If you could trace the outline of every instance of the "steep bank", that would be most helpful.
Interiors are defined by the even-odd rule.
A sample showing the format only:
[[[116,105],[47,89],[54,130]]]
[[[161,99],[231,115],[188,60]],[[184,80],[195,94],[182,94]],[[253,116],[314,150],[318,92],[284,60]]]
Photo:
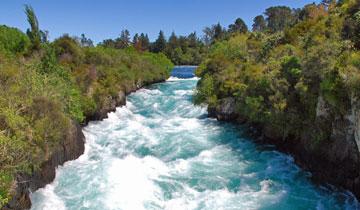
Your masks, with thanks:
[[[307,178],[308,174],[295,165],[292,158],[269,147],[262,149],[248,138],[240,127],[206,118],[206,109],[192,105],[191,97],[198,78],[186,79],[170,78],[168,82],[157,84],[139,91],[127,97],[127,106],[119,108],[109,114],[107,119],[96,123],[91,123],[83,130],[87,140],[85,154],[76,160],[68,163],[58,169],[56,178],[52,183],[31,195],[34,209],[46,209],[56,206],[58,210],[87,208],[88,209],[295,209],[315,209],[320,207],[324,209],[355,209],[359,206],[353,197],[344,193],[315,186]]]
[[[9,203],[1,209],[8,210],[16,210],[29,209],[31,206],[31,202],[29,196],[30,192],[32,192],[38,189],[43,187],[47,184],[51,183],[55,177],[56,167],[63,164],[67,161],[77,159],[84,151],[84,144],[85,138],[81,130],[81,126],[74,122],[73,121],[70,131],[67,133],[66,137],[55,150],[51,152],[51,156],[46,161],[41,164],[40,168],[34,171],[31,175],[25,174],[18,174],[16,178],[17,179],[13,190],[15,192],[13,197]]]
[[[131,47],[124,49],[118,49],[102,47],[84,46],[76,38],[65,35],[51,42],[43,43],[39,48],[35,49],[25,47],[17,51],[5,44],[11,41],[17,47],[16,43],[29,42],[28,37],[18,29],[0,26],[1,37],[0,42],[0,155],[0,206],[29,206],[28,195],[26,191],[36,189],[51,181],[55,173],[55,167],[75,158],[82,154],[83,150],[82,139],[76,134],[82,131],[73,131],[81,125],[85,125],[88,121],[102,119],[117,106],[125,104],[125,95],[147,84],[160,81],[168,78],[173,64],[164,55],[138,51]]]
[[[358,1],[350,1],[334,2],[327,5],[323,4],[310,4],[299,10],[302,15],[291,14],[296,21],[278,29],[269,23],[270,30],[256,31],[250,33],[232,34],[230,38],[217,41],[211,48],[208,56],[197,70],[197,74],[201,79],[198,84],[195,99],[196,104],[209,104],[209,112],[220,120],[235,120],[239,122],[245,122],[256,128],[266,142],[274,143],[279,148],[294,155],[297,162],[312,173],[314,178],[320,181],[342,187],[351,191],[359,198],[360,160],[359,141],[360,53],[357,40],[352,31],[360,26],[356,19],[360,9]],[[267,11],[274,9],[270,7]],[[271,15],[266,18],[271,19]]]
[[[330,116],[330,109],[321,97],[319,96],[315,122],[309,126],[309,130],[305,130],[301,134],[301,139],[287,138],[283,138],[283,134],[274,132],[274,129],[269,125],[254,124],[246,120],[246,116],[239,114],[234,107],[238,106],[234,98],[228,98],[224,99],[215,107],[208,107],[209,115],[216,118],[221,121],[230,121],[242,124],[247,123],[256,130],[251,132],[257,136],[260,142],[265,143],[275,144],[277,148],[294,156],[296,163],[312,173],[313,180],[322,184],[327,183],[349,190],[354,193],[360,199],[360,161],[359,138],[360,127],[359,122],[360,118],[358,101],[354,99],[351,107],[345,116]],[[326,143],[315,143],[308,140],[312,138],[308,131],[325,125],[330,126],[331,134]]]
[[[51,156],[46,161],[41,164],[40,168],[36,170],[30,175],[21,173],[17,175],[16,180],[17,178],[13,191],[15,192],[13,197],[9,203],[1,209],[5,210],[16,210],[29,209],[31,206],[31,202],[29,196],[30,192],[33,192],[40,188],[42,188],[54,180],[56,173],[56,168],[68,161],[74,160],[83,154],[84,150],[85,138],[81,127],[77,122],[73,121],[70,129],[61,143],[51,152]],[[103,106],[96,110],[92,116],[87,116],[84,125],[85,125],[90,121],[97,120],[101,120],[107,117],[107,113],[115,111],[116,107],[122,106],[126,104],[126,95],[127,95],[147,85],[165,81],[164,79],[159,80],[145,81],[139,81],[126,89],[126,91],[119,91],[116,97],[109,96]]]

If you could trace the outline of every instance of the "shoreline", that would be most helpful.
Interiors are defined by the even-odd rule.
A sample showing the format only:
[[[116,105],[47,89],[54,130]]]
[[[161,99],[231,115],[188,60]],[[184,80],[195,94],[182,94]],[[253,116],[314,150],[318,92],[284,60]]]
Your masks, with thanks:
[[[38,170],[34,171],[31,175],[23,173],[17,174],[17,181],[13,191],[15,191],[14,195],[7,205],[1,208],[1,210],[15,210],[30,209],[31,207],[30,193],[46,186],[54,181],[56,174],[56,170],[58,166],[61,166],[67,162],[78,159],[84,153],[86,140],[82,130],[90,121],[100,121],[107,118],[107,114],[116,110],[117,107],[121,107],[126,105],[126,97],[130,94],[138,90],[147,86],[163,82],[166,82],[167,79],[160,79],[162,80],[145,81],[140,84],[135,85],[126,91],[119,91],[117,98],[111,98],[111,103],[106,107],[102,107],[91,116],[87,116],[84,122],[80,124],[74,121],[71,124],[72,128],[70,133],[67,136],[52,153],[49,159],[43,162]]]
[[[356,145],[350,141],[344,141],[340,138],[330,141],[321,147],[316,149],[312,148],[308,141],[305,139],[300,140],[290,139],[282,139],[273,134],[270,128],[262,125],[258,125],[250,123],[245,119],[238,115],[233,108],[235,106],[230,99],[228,104],[221,104],[221,106],[216,108],[208,107],[208,117],[213,118],[219,121],[227,122],[239,125],[244,125],[248,128],[246,133],[253,138],[255,143],[264,144],[270,144],[274,146],[276,150],[292,156],[295,162],[302,170],[309,171],[311,174],[311,180],[314,184],[331,185],[345,191],[349,191],[359,202],[360,199],[360,160],[357,158],[359,154],[355,151]],[[341,152],[338,148],[342,148]]]

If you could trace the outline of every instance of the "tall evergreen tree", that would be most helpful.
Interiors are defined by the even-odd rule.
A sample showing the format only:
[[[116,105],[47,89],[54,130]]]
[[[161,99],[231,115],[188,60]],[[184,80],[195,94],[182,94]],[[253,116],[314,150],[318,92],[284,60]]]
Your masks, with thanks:
[[[163,31],[161,31],[160,30],[159,35],[157,39],[153,44],[152,51],[157,53],[159,52],[163,52],[165,50],[167,42],[166,41]]]
[[[199,39],[198,41],[198,38],[196,32],[192,32],[194,33],[190,33],[187,38],[188,40],[188,44],[190,48],[194,48],[197,47]]]
[[[237,18],[234,23],[229,25],[229,30],[227,30],[231,33],[244,33],[248,32],[248,28],[244,21],[240,18]]]
[[[275,32],[283,30],[285,27],[289,26],[295,21],[293,16],[292,11],[289,7],[283,6],[278,6],[274,7],[271,7],[267,9],[266,9],[265,13],[267,17],[266,19],[268,24],[268,28],[269,28],[271,32]]]
[[[214,40],[220,40],[225,38],[226,34],[226,30],[222,27],[220,23],[217,24],[213,26],[214,34]]]
[[[263,15],[259,15],[255,17],[253,21],[252,30],[255,31],[264,31],[266,28],[266,23],[265,19]]]
[[[139,37],[139,41],[141,44],[142,51],[145,51],[149,50],[150,46],[150,41],[147,34],[141,33]]]
[[[178,46],[178,38],[175,33],[176,32],[172,32],[172,33],[169,38],[168,44],[169,48],[174,49]]]
[[[130,46],[130,32],[126,29],[121,31],[120,37],[115,40],[116,44],[116,48],[122,49]]]

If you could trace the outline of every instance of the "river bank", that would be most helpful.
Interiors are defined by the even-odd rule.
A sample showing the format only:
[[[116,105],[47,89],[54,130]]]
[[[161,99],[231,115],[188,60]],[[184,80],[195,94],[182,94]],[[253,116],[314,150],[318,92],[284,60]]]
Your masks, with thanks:
[[[50,184],[32,194],[33,210],[45,209],[55,206],[60,210],[67,209],[159,209],[247,209],[251,208],[262,209],[314,209],[318,208],[333,209],[355,209],[357,204],[353,197],[343,192],[313,185],[308,178],[309,174],[301,170],[294,162],[292,158],[269,147],[263,147],[254,143],[252,138],[248,138],[240,127],[207,118],[206,108],[193,105],[192,99],[198,78],[182,79],[172,77],[166,82],[153,85],[142,89],[128,96],[126,105],[109,114],[105,121],[91,122],[83,129],[86,137],[85,153],[81,157],[58,168],[55,180]]]
[[[266,126],[260,124],[248,123],[245,117],[238,113],[235,108],[237,106],[235,98],[226,98],[216,107],[208,107],[209,116],[215,118],[220,121],[225,121],[237,124],[246,124],[251,128],[249,132],[256,138],[258,142],[268,144],[273,144],[281,151],[289,154],[293,156],[296,163],[304,169],[312,173],[312,180],[319,184],[324,184],[328,183],[333,185],[351,191],[359,200],[360,196],[360,152],[357,145],[359,128],[358,123],[359,115],[354,116],[357,112],[349,111],[353,116],[345,117],[339,117],[337,121],[333,122],[329,119],[323,117],[326,113],[326,105],[321,105],[317,108],[318,114],[318,118],[315,122],[327,123],[332,125],[332,133],[331,137],[327,143],[320,146],[315,146],[308,140],[309,136],[304,132],[301,139],[294,140],[291,137],[283,139],[281,134],[274,132],[270,125]]]
[[[126,96],[145,86],[165,81],[165,79],[161,80],[149,81],[140,81],[123,91],[119,91],[116,97],[108,97],[108,101],[102,104],[105,106],[98,108],[92,116],[86,116],[86,119],[82,125],[74,121],[72,121],[71,129],[64,139],[54,151],[51,151],[51,155],[48,160],[42,163],[41,166],[30,175],[25,173],[20,173],[16,176],[17,180],[13,190],[15,193],[10,202],[1,209],[6,210],[16,210],[29,209],[31,206],[30,193],[44,187],[53,181],[56,175],[56,168],[62,165],[68,161],[74,160],[80,157],[84,152],[85,137],[82,130],[90,121],[99,121],[105,119],[108,113],[115,111],[117,107],[126,105]]]

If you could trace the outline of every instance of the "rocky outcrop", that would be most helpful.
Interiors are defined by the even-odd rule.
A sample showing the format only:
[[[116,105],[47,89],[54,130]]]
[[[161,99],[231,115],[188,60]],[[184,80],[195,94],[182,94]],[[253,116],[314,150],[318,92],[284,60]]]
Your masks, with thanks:
[[[236,102],[234,98],[230,97],[229,97],[221,100],[219,104],[215,107],[209,107],[208,110],[209,116],[212,117],[216,118],[220,121],[233,121],[239,118],[238,114],[236,112]]]
[[[85,124],[90,121],[95,121],[100,120],[106,118],[108,113],[114,111],[115,111],[116,107],[126,105],[126,97],[124,91],[119,91],[119,92],[116,97],[109,96],[102,102],[102,106],[97,109],[94,114],[86,117],[86,119]]]
[[[17,174],[17,181],[15,189],[15,194],[12,200],[2,209],[7,210],[16,210],[27,209],[31,207],[31,202],[29,197],[29,193],[43,187],[47,184],[53,181],[55,177],[56,167],[63,164],[67,161],[77,159],[84,151],[84,144],[85,138],[82,132],[82,129],[80,125],[74,122],[72,122],[71,126],[62,142],[52,153],[49,159],[42,163],[39,170],[30,175],[26,174]]]
[[[296,162],[298,164],[306,170],[312,172],[312,177],[314,181],[321,183],[328,183],[351,191],[360,199],[360,109],[360,101],[353,97],[351,101],[351,107],[345,115],[336,114],[321,96],[319,96],[316,111],[316,120],[310,124],[305,126],[308,127],[302,132],[301,136],[295,138],[283,138],[282,134],[275,132],[271,125],[249,125],[256,128],[259,142],[275,144],[279,150],[293,155]],[[208,108],[210,117],[215,117],[219,120],[232,121],[243,123],[244,119],[235,111],[236,103],[234,99],[227,98],[221,100],[218,106]],[[324,139],[320,140],[314,138],[322,132],[326,134]]]
[[[164,80],[166,79],[154,79],[156,80],[148,81],[143,81],[139,80],[135,83],[130,86],[126,87],[124,87],[124,90],[120,90],[116,96],[109,96],[103,101],[102,102],[102,106],[97,109],[93,114],[86,117],[85,124],[86,124],[90,121],[96,121],[101,120],[107,117],[107,114],[116,110],[116,107],[122,106],[126,105],[126,95],[127,95],[147,85],[166,81]]]

